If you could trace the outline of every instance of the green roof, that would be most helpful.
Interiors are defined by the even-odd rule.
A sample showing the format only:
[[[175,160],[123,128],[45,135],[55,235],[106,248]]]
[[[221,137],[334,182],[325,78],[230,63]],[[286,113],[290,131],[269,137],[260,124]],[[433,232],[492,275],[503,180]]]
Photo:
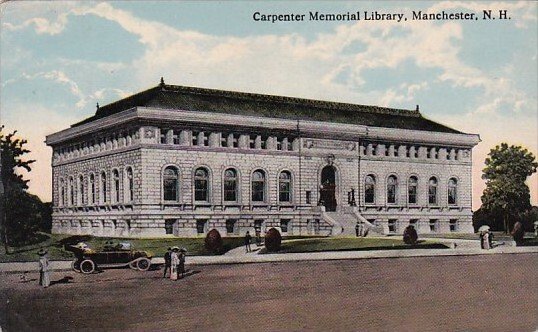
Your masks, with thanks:
[[[159,108],[163,109],[221,113],[237,115],[257,116],[275,118],[318,121],[380,127],[451,133],[462,133],[458,131],[423,117],[418,110],[409,110],[325,101],[270,95],[171,85],[161,83],[160,85],[98,108],[95,115],[72,126],[75,127],[137,106]]]

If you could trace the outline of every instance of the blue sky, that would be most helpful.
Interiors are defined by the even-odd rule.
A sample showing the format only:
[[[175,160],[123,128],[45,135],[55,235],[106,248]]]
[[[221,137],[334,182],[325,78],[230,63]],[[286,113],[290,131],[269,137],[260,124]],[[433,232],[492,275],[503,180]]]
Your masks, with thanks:
[[[180,2],[176,1],[52,2],[17,1],[2,4],[0,37],[1,73],[0,112],[1,122],[29,140],[33,158],[39,160],[30,174],[30,190],[46,200],[50,199],[50,149],[43,144],[44,136],[94,114],[97,101],[102,105],[155,85],[163,75],[167,83],[274,94],[412,109],[417,103],[425,116],[463,131],[481,134],[482,142],[473,152],[474,208],[478,208],[484,184],[480,178],[483,161],[490,148],[503,141],[524,145],[536,155],[538,150],[537,73],[537,19],[538,5],[534,2],[288,2],[284,1],[264,2]],[[386,13],[403,12],[408,18],[407,22],[372,21],[346,22],[256,22],[251,18],[254,11],[269,14],[308,14],[309,10],[330,13],[375,11]],[[411,10],[480,13],[489,9],[495,13],[500,9],[507,9],[511,20],[479,21],[411,21]],[[533,176],[530,183],[533,204],[538,204],[538,178]]]

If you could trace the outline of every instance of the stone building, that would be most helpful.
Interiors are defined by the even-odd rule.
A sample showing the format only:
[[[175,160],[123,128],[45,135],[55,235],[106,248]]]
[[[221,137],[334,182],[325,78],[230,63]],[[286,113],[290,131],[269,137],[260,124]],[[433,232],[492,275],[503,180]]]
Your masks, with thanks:
[[[310,234],[355,234],[356,230],[379,234],[401,233],[408,224],[414,224],[419,233],[472,232],[471,192],[471,150],[479,141],[478,135],[466,134],[424,118],[418,110],[406,110],[257,94],[168,85],[162,81],[158,86],[96,109],[95,115],[47,137],[46,142],[53,150],[53,233],[129,236],[201,236],[214,227],[224,236],[242,235],[247,231],[262,231],[275,226],[285,235]]]

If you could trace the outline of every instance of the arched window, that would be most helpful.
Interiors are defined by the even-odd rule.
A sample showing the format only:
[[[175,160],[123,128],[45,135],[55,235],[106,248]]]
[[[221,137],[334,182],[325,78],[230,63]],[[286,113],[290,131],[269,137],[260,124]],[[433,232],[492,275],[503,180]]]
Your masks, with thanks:
[[[388,177],[387,184],[387,203],[392,204],[398,203],[397,202],[397,190],[398,182],[396,176],[392,175]]]
[[[209,173],[207,169],[203,168],[199,168],[195,170],[194,183],[195,197],[195,201],[209,202]]]
[[[365,203],[375,203],[375,186],[376,182],[375,181],[375,177],[372,175],[367,175],[365,179],[365,194],[364,192],[365,199]]]
[[[231,202],[236,202],[238,197],[237,192],[238,192],[237,187],[238,181],[237,176],[237,172],[234,168],[230,168],[224,171],[224,201]]]
[[[59,206],[63,206],[65,202],[65,183],[64,179],[60,179],[59,184],[58,203]]]
[[[279,202],[291,202],[292,182],[291,173],[288,171],[282,171],[279,176]]]
[[[415,176],[411,176],[408,181],[408,203],[411,204],[416,204],[417,202],[417,196],[418,178]]]
[[[433,205],[437,205],[437,189],[438,183],[437,178],[433,177],[432,176],[429,180],[428,195],[429,198],[428,199],[429,204]]]
[[[74,205],[75,201],[75,190],[74,179],[71,177],[69,177],[68,184],[68,189],[69,205],[72,206]]]
[[[452,204],[453,205],[457,203],[457,181],[455,178],[451,178],[448,182],[448,204]]]
[[[107,201],[107,180],[106,173],[104,172],[101,173],[100,194],[100,199],[101,203],[106,203]]]
[[[178,169],[172,166],[169,166],[164,169],[163,176],[163,197],[165,201],[178,201],[179,197],[179,183],[178,176],[179,174]]]
[[[127,167],[126,172],[126,181],[127,185],[126,192],[126,201],[130,203],[133,199],[134,195],[134,184],[133,171],[131,167]]]
[[[83,174],[79,176],[78,187],[78,194],[77,192],[78,198],[78,204],[80,205],[84,205],[85,203],[85,186]]]
[[[89,177],[89,203],[91,204],[95,204],[96,200],[95,201],[96,195],[96,191],[95,176],[92,172]]]
[[[266,179],[265,172],[262,170],[257,170],[253,172],[252,177],[251,183],[252,191],[252,201],[255,202],[264,202],[265,200],[265,189]]]
[[[116,203],[120,202],[120,178],[119,171],[116,169],[115,168],[112,172],[113,182],[113,192],[112,196],[114,200],[114,203]]]

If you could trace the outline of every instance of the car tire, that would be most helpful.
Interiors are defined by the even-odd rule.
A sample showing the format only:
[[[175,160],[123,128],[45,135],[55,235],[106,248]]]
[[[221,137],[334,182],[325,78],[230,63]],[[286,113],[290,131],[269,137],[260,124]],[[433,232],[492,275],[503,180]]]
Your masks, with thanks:
[[[148,271],[151,265],[151,261],[147,258],[140,258],[136,263],[137,269],[140,271]]]
[[[80,263],[78,259],[76,259],[72,261],[71,266],[72,270],[76,272],[81,272],[80,267]]]
[[[95,264],[92,260],[88,259],[86,259],[81,262],[80,263],[80,271],[84,274],[89,274],[94,272],[95,270]]]

